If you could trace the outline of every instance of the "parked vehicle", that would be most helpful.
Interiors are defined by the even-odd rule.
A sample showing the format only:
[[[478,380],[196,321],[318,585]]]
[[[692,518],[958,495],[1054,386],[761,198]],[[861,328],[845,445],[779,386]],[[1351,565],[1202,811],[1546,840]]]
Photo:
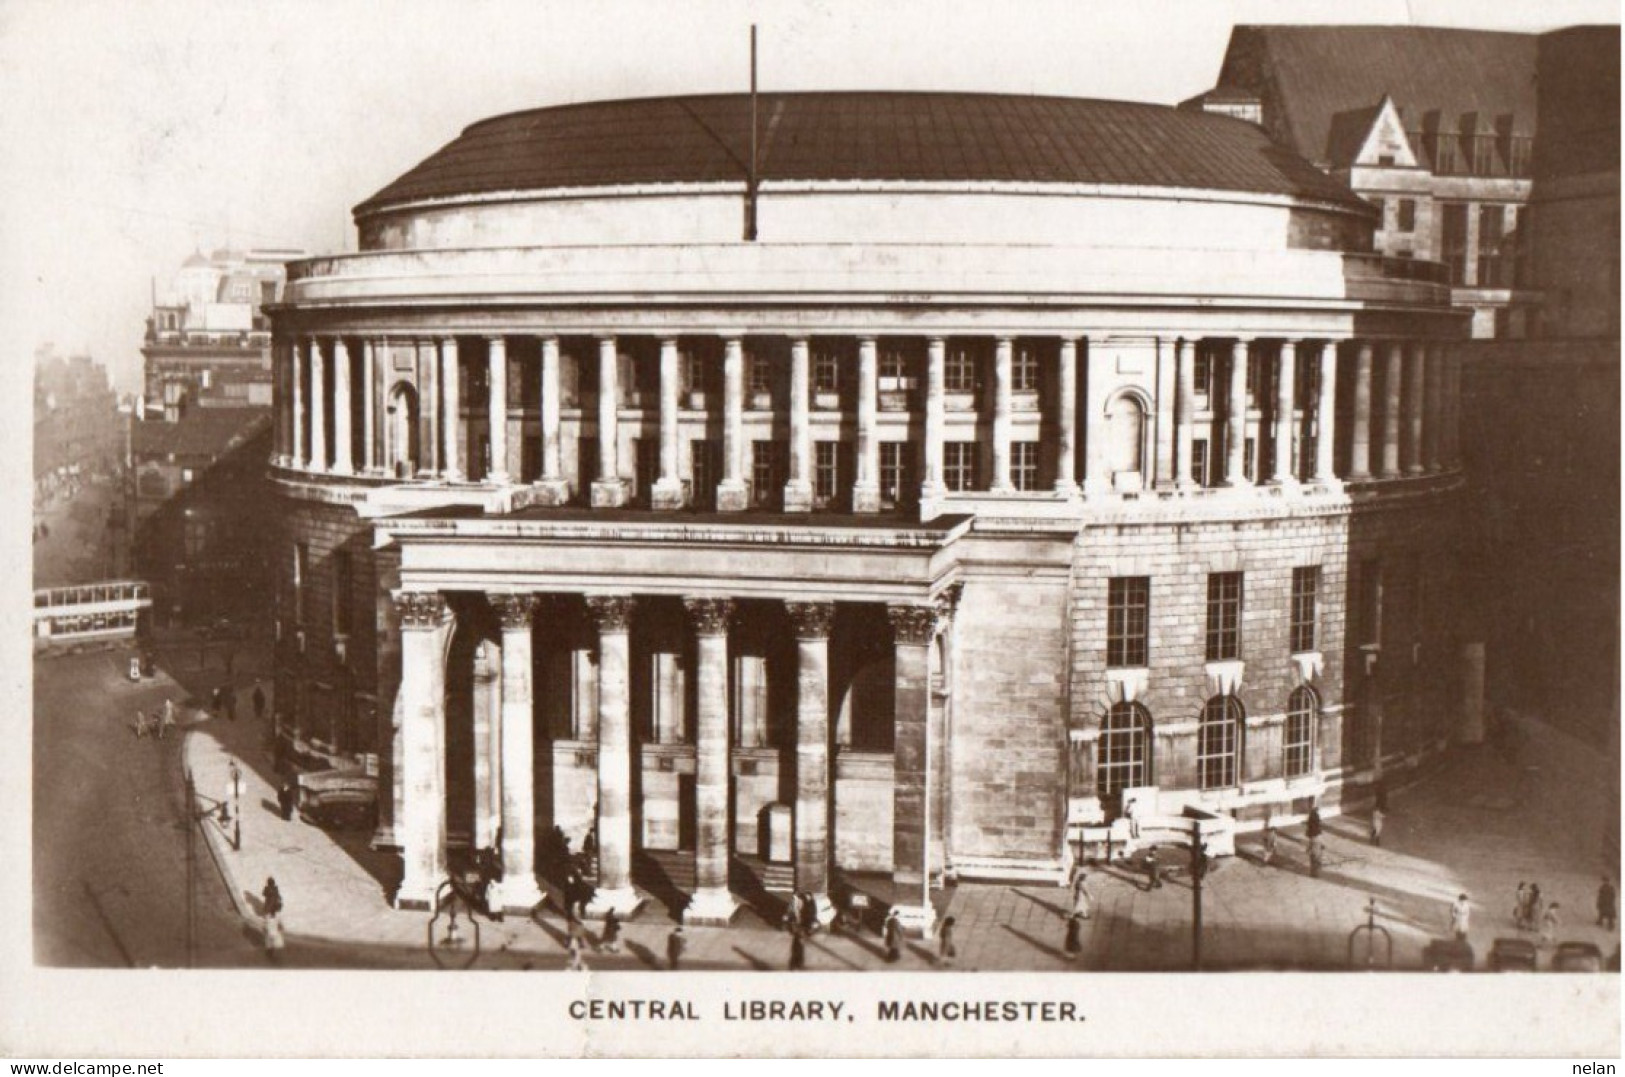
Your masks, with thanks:
[[[1571,941],[1560,943],[1554,952],[1550,967],[1551,971],[1564,972],[1598,972],[1603,970],[1603,955],[1597,946],[1587,942]]]
[[[1472,972],[1475,966],[1475,953],[1471,945],[1464,940],[1450,939],[1436,939],[1429,943],[1423,950],[1423,966],[1425,970],[1440,972]]]
[[[1536,945],[1530,940],[1518,938],[1497,938],[1493,943],[1488,959],[1488,965],[1491,971],[1503,972],[1516,971],[1536,971],[1538,967],[1538,951]]]
[[[298,781],[298,810],[302,819],[316,825],[338,829],[365,829],[375,825],[378,793],[378,779],[359,768],[336,768],[299,775]]]

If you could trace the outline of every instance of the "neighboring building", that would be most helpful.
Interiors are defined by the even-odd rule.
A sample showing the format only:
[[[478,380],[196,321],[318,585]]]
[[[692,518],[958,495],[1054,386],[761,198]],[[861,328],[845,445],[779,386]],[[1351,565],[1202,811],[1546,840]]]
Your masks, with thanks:
[[[135,570],[152,584],[158,621],[253,617],[257,594],[265,594],[267,484],[262,463],[268,444],[272,397],[269,325],[262,306],[280,299],[286,260],[300,254],[293,250],[218,251],[190,256],[163,295],[156,293],[143,347],[145,395],[131,437]]]
[[[1524,230],[1532,283],[1542,299],[1532,340],[1475,343],[1464,349],[1468,472],[1475,491],[1470,550],[1488,648],[1489,691],[1500,703],[1538,714],[1601,747],[1619,748],[1620,339],[1620,40],[1618,27],[1579,27],[1542,35],[1538,39],[1539,131]]]
[[[1346,182],[1380,210],[1376,247],[1385,254],[1441,261],[1448,267],[1455,305],[1471,310],[1473,337],[1522,336],[1534,295],[1517,244],[1523,209],[1529,199],[1537,122],[1535,34],[1406,26],[1239,26],[1233,29],[1216,89],[1182,104],[1259,122],[1274,139]]]
[[[425,904],[460,850],[501,845],[500,905],[537,901],[538,834],[597,835],[599,911],[635,905],[637,873],[654,863],[691,892],[690,919],[727,920],[735,871],[766,881],[788,860],[798,890],[877,887],[918,926],[931,922],[928,891],[946,876],[1062,879],[1076,848],[1132,796],[1147,819],[1196,813],[1221,833],[1297,818],[1477,727],[1458,662],[1460,509],[1458,366],[1445,343],[1467,335],[1439,264],[1371,254],[1375,214],[1356,194],[1240,120],[1133,103],[979,94],[815,93],[763,95],[760,184],[746,182],[751,102],[738,95],[605,102],[524,112],[482,121],[356,209],[361,253],[293,262],[285,302],[276,308],[277,735],[298,750],[376,758],[383,782],[379,842],[402,849],[401,905]]]
[[[33,474],[35,502],[91,473],[114,474],[123,458],[124,423],[104,366],[86,355],[59,357],[49,344],[36,350],[34,372]]]
[[[271,404],[269,325],[261,307],[278,301],[285,277],[285,262],[302,255],[298,250],[254,250],[238,252],[228,249],[216,249],[210,257],[194,252],[176,275],[166,295],[156,295],[143,349],[145,406],[172,421],[199,407],[269,408]]]

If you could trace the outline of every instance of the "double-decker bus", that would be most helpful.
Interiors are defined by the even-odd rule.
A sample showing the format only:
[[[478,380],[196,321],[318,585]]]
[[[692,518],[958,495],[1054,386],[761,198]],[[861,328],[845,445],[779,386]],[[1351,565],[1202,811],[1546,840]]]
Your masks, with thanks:
[[[137,633],[143,615],[152,605],[150,587],[146,581],[116,580],[52,588],[36,589],[34,593],[34,640],[36,649],[59,645],[106,639],[133,638]]]

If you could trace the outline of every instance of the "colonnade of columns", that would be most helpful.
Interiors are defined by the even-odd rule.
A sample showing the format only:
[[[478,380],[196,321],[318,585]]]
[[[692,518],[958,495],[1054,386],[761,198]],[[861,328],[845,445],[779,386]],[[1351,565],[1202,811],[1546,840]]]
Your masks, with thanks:
[[[447,872],[444,771],[446,664],[455,615],[439,592],[405,590],[395,593],[402,638],[400,785],[402,813],[396,828],[405,868],[397,903],[416,906],[429,900]],[[632,881],[634,759],[631,716],[630,628],[637,602],[631,594],[586,595],[585,608],[597,634],[598,670],[596,727],[598,887],[587,915],[630,914],[641,901]],[[696,638],[696,885],[684,918],[690,922],[727,923],[738,905],[729,890],[730,738],[728,636],[735,606],[729,598],[690,596],[682,600]],[[504,875],[496,897],[504,908],[531,908],[541,897],[536,880],[535,782],[533,764],[532,628],[539,604],[536,594],[489,594],[502,627],[496,760]],[[793,818],[794,886],[827,906],[830,881],[830,641],[836,606],[832,601],[785,601],[796,642],[795,775]],[[935,603],[887,607],[894,634],[896,681],[894,876],[904,882],[929,880],[931,788],[940,778],[931,764],[929,646],[952,620],[953,599],[940,597]],[[923,899],[913,917],[929,919],[929,902]]]
[[[1269,484],[1398,478],[1454,468],[1459,463],[1459,357],[1437,341],[1360,339],[1340,345],[1351,360],[1347,473],[1335,474],[1339,344],[1325,340],[1275,339],[1274,399],[1253,404],[1277,447],[1271,471],[1253,470]],[[340,475],[388,475],[400,449],[388,443],[406,435],[387,418],[392,407],[382,357],[394,339],[360,341],[361,388],[354,386],[349,336],[301,335],[277,347],[278,418],[276,455],[289,468]],[[1084,495],[1110,493],[1102,393],[1091,388],[1080,422],[1079,381],[1096,378],[1110,391],[1114,373],[1089,366],[1089,337],[1053,338],[1054,371],[1042,420],[1054,491],[1077,491],[1075,464],[1080,440],[1085,449]],[[1198,420],[1197,352],[1207,341],[1163,337],[1158,350],[1172,359],[1146,390],[1154,402],[1156,486],[1175,491],[1194,488],[1193,452]],[[433,340],[435,359],[412,384],[431,435],[415,455],[415,476],[464,482],[466,471],[458,337]],[[1207,485],[1249,486],[1245,451],[1249,419],[1248,360],[1257,339],[1241,337],[1207,351],[1213,370],[1210,438],[1217,450]],[[851,507],[859,513],[881,508],[877,336],[856,337]],[[722,338],[722,439],[716,503],[719,512],[748,507],[745,384],[746,336]],[[809,511],[813,505],[813,393],[809,337],[789,339],[787,475],[782,501],[785,511]],[[1012,446],[1018,413],[1012,368],[1017,337],[991,337],[989,392],[975,421],[987,423],[989,471],[977,488],[997,493],[1014,492]],[[623,505],[629,496],[621,465],[619,354],[615,336],[597,341],[596,472],[589,497],[596,508]],[[948,489],[943,452],[951,424],[946,377],[947,336],[924,339],[924,390],[909,401],[922,415],[920,493],[937,499]],[[659,339],[658,466],[649,501],[655,509],[676,509],[685,503],[680,461],[679,340]],[[569,484],[561,463],[560,338],[540,339],[540,474],[533,479],[562,501]],[[491,464],[482,481],[501,486],[517,481],[508,471],[510,422],[506,336],[490,336],[484,408],[489,421]],[[1318,376],[1319,392],[1303,411],[1317,451],[1294,470],[1292,447],[1298,444],[1297,370],[1300,355]]]

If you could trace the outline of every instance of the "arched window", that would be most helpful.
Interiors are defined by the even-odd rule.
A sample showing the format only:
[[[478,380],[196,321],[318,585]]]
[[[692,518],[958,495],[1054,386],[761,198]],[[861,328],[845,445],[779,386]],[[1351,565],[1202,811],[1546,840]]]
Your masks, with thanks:
[[[1134,788],[1148,784],[1151,776],[1150,755],[1151,718],[1147,709],[1137,703],[1119,702],[1110,708],[1103,723],[1097,751],[1097,795],[1103,798],[1113,796],[1126,788]]]
[[[1143,469],[1143,451],[1145,420],[1145,410],[1136,398],[1127,394],[1120,394],[1108,404],[1106,411],[1106,428],[1105,445],[1108,470],[1113,473],[1141,473]]]
[[[1243,713],[1240,703],[1232,696],[1214,696],[1208,700],[1203,710],[1199,727],[1197,762],[1201,789],[1212,789],[1237,785],[1237,762],[1240,754]]]
[[[416,392],[408,385],[402,383],[397,385],[390,395],[388,410],[388,457],[390,469],[398,478],[411,477],[417,470],[419,456],[418,435],[418,404]]]
[[[1284,772],[1287,777],[1296,777],[1309,773],[1313,766],[1315,729],[1318,723],[1318,698],[1310,687],[1300,687],[1292,692],[1286,717],[1284,743]]]

